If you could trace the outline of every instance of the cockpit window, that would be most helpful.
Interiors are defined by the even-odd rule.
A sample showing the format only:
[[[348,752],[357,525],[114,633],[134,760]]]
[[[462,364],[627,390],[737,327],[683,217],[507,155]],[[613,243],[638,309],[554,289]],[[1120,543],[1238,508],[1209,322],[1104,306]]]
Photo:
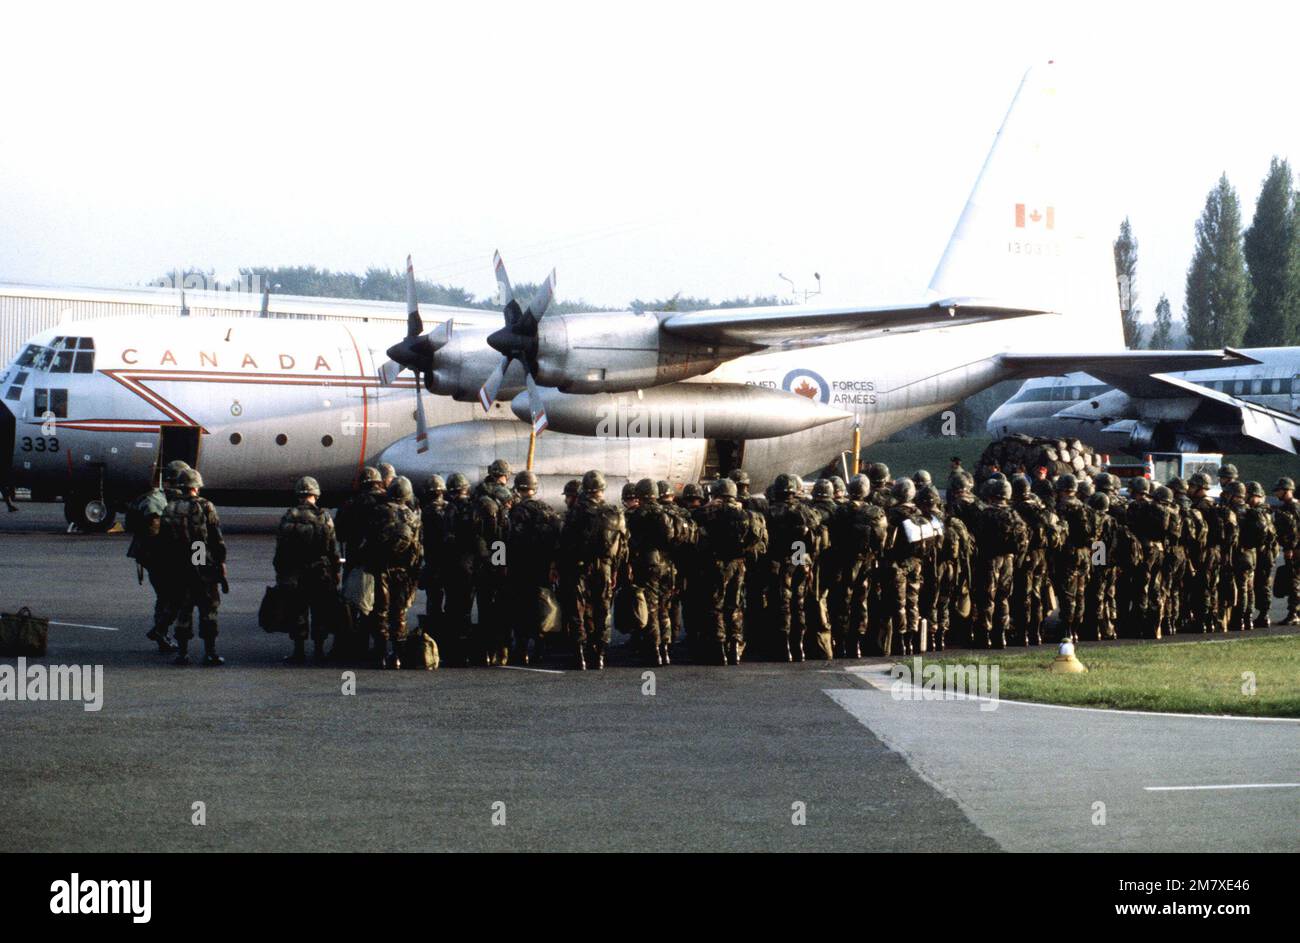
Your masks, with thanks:
[[[34,370],[56,373],[81,373],[88,374],[94,372],[94,338],[55,337],[49,347],[32,344],[28,345],[16,361],[17,367],[29,367]]]

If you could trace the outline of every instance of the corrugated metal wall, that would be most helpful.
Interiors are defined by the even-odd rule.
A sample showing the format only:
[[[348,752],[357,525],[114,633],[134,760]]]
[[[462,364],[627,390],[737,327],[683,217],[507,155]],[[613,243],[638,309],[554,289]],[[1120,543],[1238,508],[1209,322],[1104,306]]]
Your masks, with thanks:
[[[121,291],[73,288],[64,289],[15,285],[0,285],[0,370],[10,362],[30,337],[65,320],[79,321],[132,316],[172,318],[181,316],[180,292],[170,289],[133,289]],[[279,318],[343,321],[381,321],[406,322],[405,305],[398,303],[271,295],[269,316]],[[246,292],[186,291],[186,302],[191,317],[255,317],[260,314],[261,296]],[[421,305],[421,310],[436,317],[439,310],[436,306]]]

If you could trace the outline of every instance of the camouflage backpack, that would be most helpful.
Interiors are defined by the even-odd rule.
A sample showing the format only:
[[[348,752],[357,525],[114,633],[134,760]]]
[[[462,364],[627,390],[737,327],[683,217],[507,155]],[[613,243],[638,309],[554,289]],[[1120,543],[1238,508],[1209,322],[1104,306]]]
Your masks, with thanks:
[[[735,503],[725,503],[713,508],[705,520],[705,528],[709,550],[720,560],[734,560],[742,557],[753,548],[756,538],[750,513]]]
[[[1272,541],[1275,535],[1275,529],[1270,515],[1263,507],[1248,507],[1243,513],[1239,514],[1239,540],[1243,549],[1259,549],[1267,547]]]
[[[984,524],[979,542],[980,549],[986,549],[990,556],[1020,555],[1028,551],[1030,540],[1029,529],[1022,518],[1011,507],[990,505],[985,511]]]
[[[195,543],[206,544],[208,536],[207,525],[206,500],[200,497],[182,497],[168,504],[163,514],[160,532],[168,548],[189,558]]]
[[[384,567],[399,568],[412,566],[419,560],[420,551],[419,519],[415,510],[395,502],[390,502],[380,507],[374,550],[376,557],[375,562]]]
[[[816,550],[817,535],[814,530],[815,522],[814,513],[800,504],[779,502],[770,506],[768,520],[769,547],[778,549],[780,555],[784,556],[789,554],[797,544],[810,553]]]
[[[865,503],[845,505],[833,523],[832,544],[841,548],[844,553],[855,558],[878,557],[884,549],[888,528],[885,514],[877,505]]]
[[[283,553],[287,564],[294,567],[307,565],[322,557],[326,553],[327,516],[325,510],[301,506],[288,509],[280,521],[277,532],[277,556]]]

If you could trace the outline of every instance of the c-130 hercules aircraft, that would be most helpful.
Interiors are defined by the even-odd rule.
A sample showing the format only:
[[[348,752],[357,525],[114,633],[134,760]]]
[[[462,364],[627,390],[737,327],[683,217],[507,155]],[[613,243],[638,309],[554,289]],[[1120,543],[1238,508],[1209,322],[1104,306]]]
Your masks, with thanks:
[[[362,466],[387,461],[418,484],[430,473],[481,472],[497,456],[522,466],[533,428],[538,430],[534,468],[548,497],[558,498],[560,482],[597,466],[612,480],[649,477],[681,484],[742,463],[757,482],[787,471],[812,471],[838,459],[857,425],[867,445],[1002,380],[1078,370],[1100,355],[1136,371],[1192,369],[1236,363],[1233,352],[1124,352],[1112,246],[1068,190],[1081,180],[1064,169],[1070,152],[1053,64],[1026,73],[923,299],[908,304],[872,307],[786,306],[679,313],[655,312],[547,313],[555,274],[527,304],[515,299],[499,257],[495,262],[506,319],[478,310],[416,306],[408,263],[408,333],[400,341],[369,325],[234,319],[171,320],[125,319],[62,325],[34,336],[0,383],[0,452],[13,458],[0,469],[39,500],[63,496],[69,520],[88,530],[107,528],[117,507],[146,487],[160,465],[178,457],[200,467],[217,503],[271,505],[286,502],[297,475],[315,474],[330,502],[351,489]],[[420,388],[437,395],[425,407]]]

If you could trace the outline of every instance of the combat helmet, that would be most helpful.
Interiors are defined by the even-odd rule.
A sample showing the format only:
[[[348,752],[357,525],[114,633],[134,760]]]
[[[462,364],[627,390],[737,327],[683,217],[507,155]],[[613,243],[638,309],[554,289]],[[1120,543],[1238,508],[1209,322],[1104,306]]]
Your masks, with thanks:
[[[703,494],[699,484],[694,482],[688,482],[683,486],[681,494],[683,501],[703,498]]]
[[[164,485],[175,483],[180,472],[190,468],[189,464],[181,460],[173,460],[166,465],[162,473],[161,478]]]
[[[426,483],[426,493],[431,494],[436,494],[445,493],[446,489],[446,484],[443,478],[436,474],[431,474]]]
[[[414,493],[410,480],[404,476],[396,476],[390,483],[387,490],[389,499],[404,503],[408,503],[413,499]]]
[[[203,480],[198,470],[188,467],[178,473],[176,479],[177,486],[183,489],[194,488],[201,489],[205,486]]]
[[[1056,479],[1054,487],[1057,493],[1075,493],[1077,490],[1077,480],[1073,474],[1067,473],[1061,475]]]
[[[1118,489],[1118,480],[1115,475],[1108,472],[1100,472],[1093,478],[1096,489],[1109,495],[1115,493]]]
[[[1229,463],[1221,465],[1218,470],[1218,476],[1220,479],[1229,478],[1235,479],[1238,475],[1238,471],[1235,465]]]
[[[727,476],[739,486],[742,485],[749,486],[751,483],[751,479],[748,473],[741,467],[731,469]]]
[[[643,478],[636,482],[633,493],[639,499],[647,499],[654,500],[658,498],[659,494],[658,484],[655,480],[648,478]]]
[[[620,497],[623,502],[633,501],[637,496],[635,483],[629,480],[622,487]]]
[[[1187,490],[1187,484],[1180,476],[1173,476],[1166,482],[1166,486],[1175,494],[1185,494]]]
[[[396,476],[396,468],[391,464],[386,462],[378,464],[378,470],[380,473],[382,479],[394,479]]]
[[[1102,513],[1108,512],[1110,507],[1110,497],[1105,491],[1098,491],[1089,498],[1088,505],[1093,509]]]
[[[316,479],[310,476],[303,476],[296,481],[295,490],[296,496],[305,496],[309,495],[319,497],[321,493],[320,487]]]
[[[782,473],[777,476],[773,482],[772,489],[774,494],[781,496],[787,496],[795,493],[799,490],[798,486],[795,482],[795,476],[786,473]]]
[[[1294,491],[1295,489],[1295,484],[1294,480],[1288,477],[1280,477],[1274,488],[1274,492],[1283,490]]]
[[[603,492],[606,488],[607,484],[605,477],[599,470],[589,470],[583,475],[582,479],[581,488],[584,493],[591,494]]]
[[[1222,487],[1222,495],[1227,498],[1245,498],[1245,484],[1238,480],[1233,480],[1225,483]]]
[[[919,489],[916,494],[915,502],[918,506],[931,507],[937,506],[940,502],[940,495],[938,490],[931,484],[927,484]]]
[[[674,496],[674,490],[670,482],[666,480],[659,480],[656,482],[659,500],[672,500]]]
[[[713,483],[712,492],[713,496],[719,498],[733,498],[737,497],[738,493],[736,482],[729,478],[721,478]]]
[[[371,466],[364,466],[361,472],[359,480],[362,485],[375,484],[381,483],[383,477],[379,469]]]
[[[581,485],[578,479],[571,479],[565,482],[562,493],[564,497],[574,497],[578,495],[581,489]]]
[[[1004,478],[990,477],[985,483],[982,489],[982,493],[985,500],[1009,500],[1012,495],[1012,485]]]
[[[930,472],[925,469],[919,469],[913,474],[912,479],[917,488],[919,489],[932,484],[932,477]]]
[[[830,480],[825,478],[820,478],[815,483],[812,490],[812,498],[816,500],[833,498],[834,492],[833,486]]]
[[[1173,500],[1173,491],[1168,487],[1164,485],[1159,485],[1153,489],[1152,494],[1153,499],[1158,503],[1163,504],[1171,504]]]
[[[447,480],[447,488],[450,493],[455,494],[462,494],[468,491],[469,487],[469,480],[462,472],[455,472],[450,475]]]
[[[538,486],[538,479],[535,473],[527,469],[516,474],[514,484],[517,491],[524,492],[532,492],[536,490]]]
[[[498,476],[507,477],[511,474],[511,469],[509,463],[503,459],[497,458],[488,466],[488,475],[494,477]]]
[[[866,498],[870,493],[871,488],[869,480],[865,475],[858,474],[852,477],[848,483],[847,488],[848,496],[854,500],[860,500]]]
[[[867,467],[866,473],[873,486],[879,487],[884,482],[888,481],[891,477],[889,467],[882,463],[870,463]]]
[[[1251,481],[1246,484],[1246,493],[1248,497],[1264,497],[1265,493],[1261,483],[1257,481]]]
[[[1077,478],[1076,489],[1076,495],[1081,500],[1085,500],[1091,497],[1095,492],[1095,486],[1092,480],[1084,476]]]
[[[1022,475],[1017,475],[1011,483],[1012,496],[1018,499],[1022,500],[1027,497],[1032,493],[1032,485],[1028,478]]]
[[[1208,475],[1202,472],[1196,472],[1189,477],[1187,482],[1189,490],[1197,490],[1208,489],[1211,485],[1211,481]]]
[[[916,494],[916,487],[911,479],[903,478],[895,482],[892,487],[892,494],[895,499],[901,503],[905,503],[912,502]]]
[[[1136,477],[1130,480],[1129,487],[1130,494],[1136,495],[1149,494],[1151,490],[1151,483],[1146,477]]]

